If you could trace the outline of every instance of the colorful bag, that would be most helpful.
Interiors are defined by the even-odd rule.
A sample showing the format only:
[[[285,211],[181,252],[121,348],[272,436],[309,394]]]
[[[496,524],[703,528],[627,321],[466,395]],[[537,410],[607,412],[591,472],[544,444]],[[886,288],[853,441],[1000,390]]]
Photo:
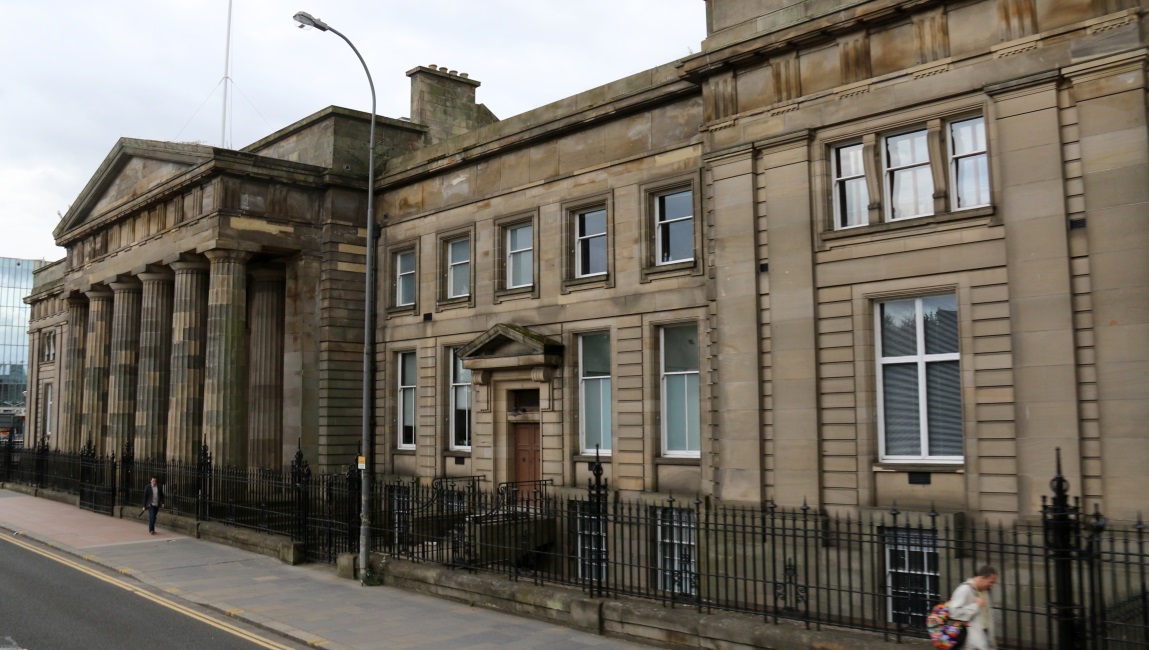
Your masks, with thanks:
[[[935,606],[927,617],[926,624],[930,639],[936,647],[942,650],[956,650],[962,647],[966,639],[967,629],[967,622],[950,619],[949,606],[949,601]]]

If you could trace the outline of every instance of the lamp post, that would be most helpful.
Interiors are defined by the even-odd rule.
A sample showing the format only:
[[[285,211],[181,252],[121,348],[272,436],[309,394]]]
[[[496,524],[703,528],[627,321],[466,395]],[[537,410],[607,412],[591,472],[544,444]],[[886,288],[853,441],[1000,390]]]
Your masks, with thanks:
[[[361,584],[368,585],[370,537],[371,478],[373,474],[374,387],[375,327],[375,227],[373,197],[374,178],[376,95],[370,72],[362,56],[352,42],[340,32],[322,21],[305,12],[298,12],[294,17],[300,28],[310,26],[322,31],[329,31],[338,36],[349,45],[359,59],[367,76],[371,92],[371,104],[368,160],[367,227],[363,370],[362,438],[361,447],[365,462],[361,481],[361,511],[359,561]]]

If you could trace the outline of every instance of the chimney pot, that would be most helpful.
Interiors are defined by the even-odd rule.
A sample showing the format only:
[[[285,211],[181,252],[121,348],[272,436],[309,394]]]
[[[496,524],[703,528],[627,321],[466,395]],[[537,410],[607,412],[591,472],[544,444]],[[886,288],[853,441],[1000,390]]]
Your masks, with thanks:
[[[463,72],[465,73],[460,73],[459,77],[464,78],[464,79],[469,78],[469,73],[467,73]]]
[[[457,71],[455,70],[451,70],[447,73],[452,76],[457,76]]]
[[[432,70],[437,70],[438,68],[439,67],[435,64],[431,64],[427,66],[429,67],[428,68]]]

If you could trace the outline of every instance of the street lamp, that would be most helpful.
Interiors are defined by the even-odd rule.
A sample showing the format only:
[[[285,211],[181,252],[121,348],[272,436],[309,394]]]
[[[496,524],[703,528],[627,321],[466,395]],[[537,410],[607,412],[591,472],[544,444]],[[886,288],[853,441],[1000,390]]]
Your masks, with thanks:
[[[356,47],[347,37],[321,20],[305,12],[298,12],[294,17],[300,28],[309,26],[325,32],[329,31],[338,36],[349,45],[359,59],[367,76],[371,92],[370,128],[368,157],[367,230],[363,368],[362,440],[361,445],[365,462],[361,482],[361,515],[359,561],[361,583],[367,585],[369,571],[371,478],[373,474],[374,372],[375,345],[374,340],[375,318],[375,227],[373,197],[374,176],[376,95],[369,69]]]

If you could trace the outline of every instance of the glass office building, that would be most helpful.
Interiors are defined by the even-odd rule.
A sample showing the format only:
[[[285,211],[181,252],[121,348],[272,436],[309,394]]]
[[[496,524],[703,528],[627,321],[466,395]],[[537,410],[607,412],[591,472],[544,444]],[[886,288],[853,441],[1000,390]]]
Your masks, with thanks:
[[[29,355],[29,341],[28,336],[30,309],[22,300],[31,292],[33,284],[33,272],[43,265],[44,261],[7,258],[0,258],[0,408],[25,407],[26,401]]]

